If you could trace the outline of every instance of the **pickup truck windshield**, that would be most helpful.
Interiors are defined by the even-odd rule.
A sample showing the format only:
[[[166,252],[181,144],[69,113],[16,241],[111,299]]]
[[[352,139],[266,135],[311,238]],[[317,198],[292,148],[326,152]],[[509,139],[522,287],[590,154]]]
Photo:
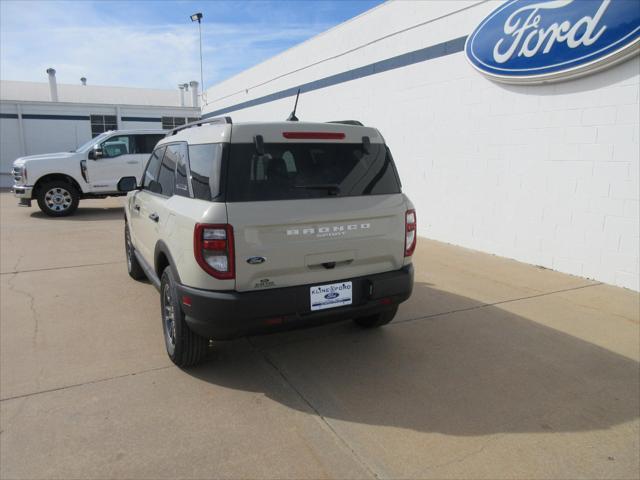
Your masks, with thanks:
[[[361,144],[311,143],[265,143],[265,155],[258,155],[254,144],[231,144],[228,161],[227,201],[238,202],[356,196],[400,193],[400,185],[390,152],[384,144],[370,144],[367,153]]]
[[[107,133],[103,133],[93,138],[80,146],[73,151],[72,150],[73,153],[82,152],[88,150],[94,145],[105,139],[109,134]]]

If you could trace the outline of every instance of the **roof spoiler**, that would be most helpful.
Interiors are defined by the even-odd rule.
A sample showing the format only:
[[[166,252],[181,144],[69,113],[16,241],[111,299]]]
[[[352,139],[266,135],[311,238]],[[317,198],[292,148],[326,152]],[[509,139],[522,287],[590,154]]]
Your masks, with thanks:
[[[341,124],[357,126],[365,126],[360,121],[356,120],[342,120],[338,121],[329,121],[325,123]]]
[[[203,125],[206,124],[232,124],[232,118],[228,116],[224,117],[216,117],[203,119],[188,123],[175,128],[169,131],[165,136],[170,136],[174,135],[178,132],[185,129]]]

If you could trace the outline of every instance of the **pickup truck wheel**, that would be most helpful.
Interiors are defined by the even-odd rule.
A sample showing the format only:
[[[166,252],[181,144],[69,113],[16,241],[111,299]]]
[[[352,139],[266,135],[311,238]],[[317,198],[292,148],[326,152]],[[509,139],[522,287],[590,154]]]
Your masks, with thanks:
[[[382,326],[387,324],[392,321],[396,314],[398,309],[397,305],[390,309],[378,314],[365,317],[355,318],[354,322],[358,325],[365,328],[372,328]]]
[[[127,223],[125,223],[125,252],[128,272],[129,276],[135,280],[142,280],[146,278],[146,275],[140,264],[137,259],[134,252],[134,248],[131,242],[130,233],[129,228]]]
[[[164,270],[161,279],[161,286],[160,290],[163,331],[167,353],[172,361],[179,367],[186,367],[194,365],[202,361],[205,357],[208,350],[209,340],[197,335],[190,330],[185,322],[177,294],[176,283],[170,267]]]
[[[38,205],[42,212],[51,217],[63,217],[73,214],[78,207],[79,201],[79,193],[73,185],[63,181],[53,181],[40,186],[37,193],[37,199]]]

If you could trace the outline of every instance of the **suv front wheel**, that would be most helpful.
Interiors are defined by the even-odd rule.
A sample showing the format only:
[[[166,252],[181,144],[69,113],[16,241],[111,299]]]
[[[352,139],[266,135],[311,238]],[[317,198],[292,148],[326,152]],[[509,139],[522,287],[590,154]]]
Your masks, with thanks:
[[[170,267],[167,267],[162,274],[160,291],[161,299],[162,325],[167,353],[172,361],[179,367],[187,367],[199,363],[206,355],[209,343],[208,339],[198,336],[189,329],[185,321],[178,297],[175,279]]]

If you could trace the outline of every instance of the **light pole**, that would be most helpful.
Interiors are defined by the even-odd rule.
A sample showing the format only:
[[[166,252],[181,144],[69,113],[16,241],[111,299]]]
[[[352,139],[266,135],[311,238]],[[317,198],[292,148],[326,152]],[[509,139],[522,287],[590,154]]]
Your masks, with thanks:
[[[192,22],[198,21],[199,35],[200,57],[201,88],[201,107],[204,106],[204,91],[205,91],[203,79],[203,70],[202,47],[202,39],[201,24],[201,20],[203,17],[202,13],[198,12],[190,16]]]

